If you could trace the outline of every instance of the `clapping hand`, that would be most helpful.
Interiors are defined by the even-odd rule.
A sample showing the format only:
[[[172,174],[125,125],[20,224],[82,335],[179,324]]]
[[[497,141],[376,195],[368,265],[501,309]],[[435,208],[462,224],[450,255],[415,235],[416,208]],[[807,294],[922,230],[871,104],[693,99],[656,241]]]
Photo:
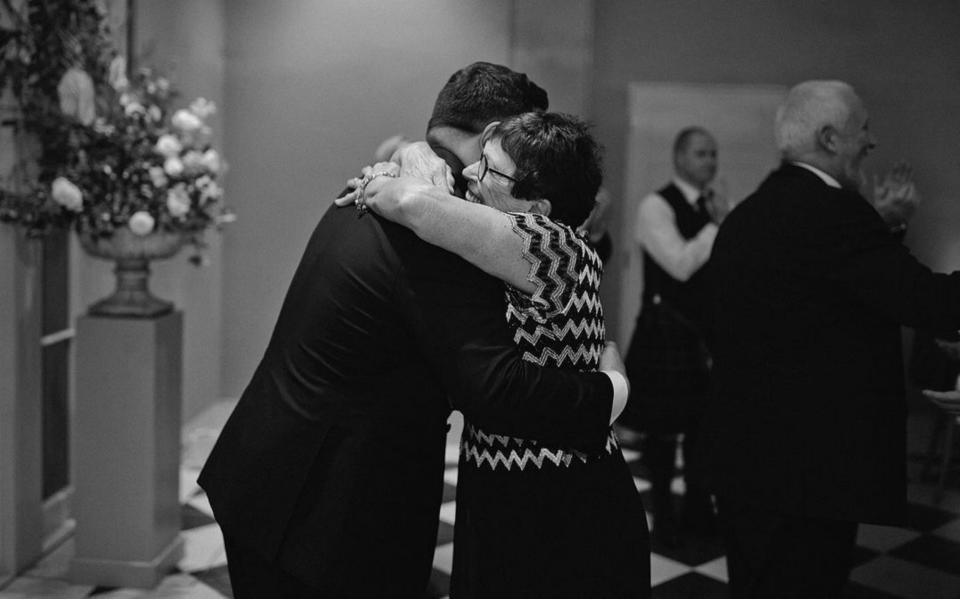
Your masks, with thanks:
[[[921,201],[913,181],[913,170],[907,163],[899,162],[880,180],[875,175],[872,202],[874,207],[891,229],[904,229]]]

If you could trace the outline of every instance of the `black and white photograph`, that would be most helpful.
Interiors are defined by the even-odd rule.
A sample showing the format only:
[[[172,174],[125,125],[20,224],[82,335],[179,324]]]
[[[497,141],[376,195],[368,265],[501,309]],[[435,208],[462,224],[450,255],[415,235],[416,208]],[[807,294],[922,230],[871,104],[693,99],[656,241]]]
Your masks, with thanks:
[[[0,599],[960,599],[960,0],[650,0],[0,0]]]

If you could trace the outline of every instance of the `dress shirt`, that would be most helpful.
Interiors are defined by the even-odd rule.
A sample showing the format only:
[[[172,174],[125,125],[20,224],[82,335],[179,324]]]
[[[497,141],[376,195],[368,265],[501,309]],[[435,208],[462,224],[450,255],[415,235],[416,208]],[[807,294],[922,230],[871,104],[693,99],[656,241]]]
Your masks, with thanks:
[[[635,229],[635,241],[672,277],[680,281],[686,281],[708,260],[718,228],[714,223],[708,223],[694,238],[686,239],[678,232],[674,213],[665,199],[657,193],[651,193],[640,202],[638,209]],[[699,190],[682,179],[674,178],[673,182],[681,191],[688,202],[693,206],[701,194]]]
[[[611,415],[610,424],[612,425],[617,418],[621,415],[626,405],[629,393],[628,383],[624,375],[616,371],[610,370],[603,370],[602,372],[610,378],[613,388],[613,399],[611,407]]]
[[[792,161],[791,164],[801,167],[815,174],[828,186],[838,189],[843,188],[835,178],[821,170],[811,165],[802,162]]]

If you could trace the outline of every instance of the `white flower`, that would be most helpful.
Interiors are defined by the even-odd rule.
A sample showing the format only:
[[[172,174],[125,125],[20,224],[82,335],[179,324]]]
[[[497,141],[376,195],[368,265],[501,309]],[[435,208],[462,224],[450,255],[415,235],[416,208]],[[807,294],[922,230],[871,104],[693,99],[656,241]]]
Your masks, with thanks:
[[[78,67],[72,67],[65,72],[58,85],[57,89],[61,111],[65,114],[73,117],[85,125],[90,125],[96,117],[95,111],[94,88],[93,80],[88,73]]]
[[[229,213],[224,213],[215,217],[215,223],[218,225],[231,223],[236,221],[238,219],[234,213],[227,212]]]
[[[118,91],[125,91],[129,86],[129,82],[126,75],[126,59],[122,56],[118,55],[110,62],[109,69],[108,81],[113,88]]]
[[[146,112],[143,105],[136,101],[131,101],[124,106],[124,111],[127,116],[131,116],[138,113],[142,114]]]
[[[147,111],[147,114],[150,119],[154,121],[160,121],[162,117],[162,113],[159,107],[155,105],[151,105]]]
[[[203,155],[203,164],[206,169],[212,173],[217,174],[222,167],[220,157],[217,151],[213,149],[208,149]]]
[[[204,98],[200,97],[195,100],[190,106],[189,108],[192,113],[201,119],[205,119],[216,112],[216,107],[215,103]]]
[[[82,210],[83,198],[81,190],[74,184],[64,177],[58,177],[52,182],[51,194],[54,201],[65,208],[74,212],[79,212]]]
[[[200,170],[205,166],[204,157],[200,152],[193,150],[186,152],[182,158],[183,166],[188,170]]]
[[[181,218],[189,212],[190,208],[190,197],[181,183],[168,191],[166,204],[167,208],[171,215],[176,218]]]
[[[167,175],[174,177],[178,176],[183,173],[184,166],[181,160],[176,157],[170,157],[165,160],[163,168]]]
[[[155,220],[147,211],[138,211],[131,216],[128,223],[129,228],[135,235],[144,236],[152,232],[155,225]]]
[[[134,98],[131,94],[127,93],[122,93],[119,97],[118,102],[123,106],[125,106],[134,100]]]
[[[154,186],[158,188],[162,187],[167,184],[168,180],[166,176],[163,168],[156,166],[149,168],[149,175]]]
[[[115,127],[105,121],[102,117],[98,117],[94,122],[93,126],[95,131],[103,135],[112,135],[115,131]]]
[[[203,125],[201,119],[191,112],[182,108],[174,114],[171,120],[173,126],[185,132],[190,132],[195,131]]]
[[[168,91],[170,86],[169,81],[165,78],[160,77],[155,81],[156,85],[159,90],[164,93]]]
[[[182,145],[178,138],[171,134],[165,134],[160,136],[155,146],[155,151],[164,156],[169,158],[178,155],[182,149]]]
[[[222,197],[223,191],[221,187],[216,183],[212,181],[200,188],[201,196],[201,202],[205,203],[209,201],[214,201],[219,199]]]

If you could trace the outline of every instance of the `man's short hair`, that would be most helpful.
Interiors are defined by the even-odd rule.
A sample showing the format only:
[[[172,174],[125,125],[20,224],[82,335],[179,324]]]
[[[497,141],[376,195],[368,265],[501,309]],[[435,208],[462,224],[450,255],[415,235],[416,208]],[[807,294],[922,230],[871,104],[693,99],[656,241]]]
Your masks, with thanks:
[[[485,140],[498,139],[504,152],[513,160],[516,167],[513,177],[517,180],[510,191],[515,198],[529,200],[546,199],[551,202],[551,218],[575,228],[584,221],[594,206],[597,192],[602,181],[601,149],[589,132],[587,124],[574,116],[560,113],[529,112],[505,120],[492,130]]]
[[[833,80],[814,80],[801,83],[791,89],[777,111],[775,119],[775,136],[777,146],[784,158],[795,157],[815,150],[818,131],[827,124],[842,129],[846,124],[851,112],[851,99],[856,97],[853,88],[845,82]]]
[[[673,145],[672,155],[675,159],[678,155],[686,150],[690,143],[691,139],[694,135],[704,135],[708,137],[712,137],[709,131],[700,126],[689,126],[682,129],[675,137]]]
[[[451,76],[438,95],[427,129],[443,126],[452,127],[473,133],[480,133],[491,122],[529,111],[548,109],[548,96],[545,90],[528,79],[525,74],[518,73],[504,66],[485,62],[476,62],[457,71]]]

